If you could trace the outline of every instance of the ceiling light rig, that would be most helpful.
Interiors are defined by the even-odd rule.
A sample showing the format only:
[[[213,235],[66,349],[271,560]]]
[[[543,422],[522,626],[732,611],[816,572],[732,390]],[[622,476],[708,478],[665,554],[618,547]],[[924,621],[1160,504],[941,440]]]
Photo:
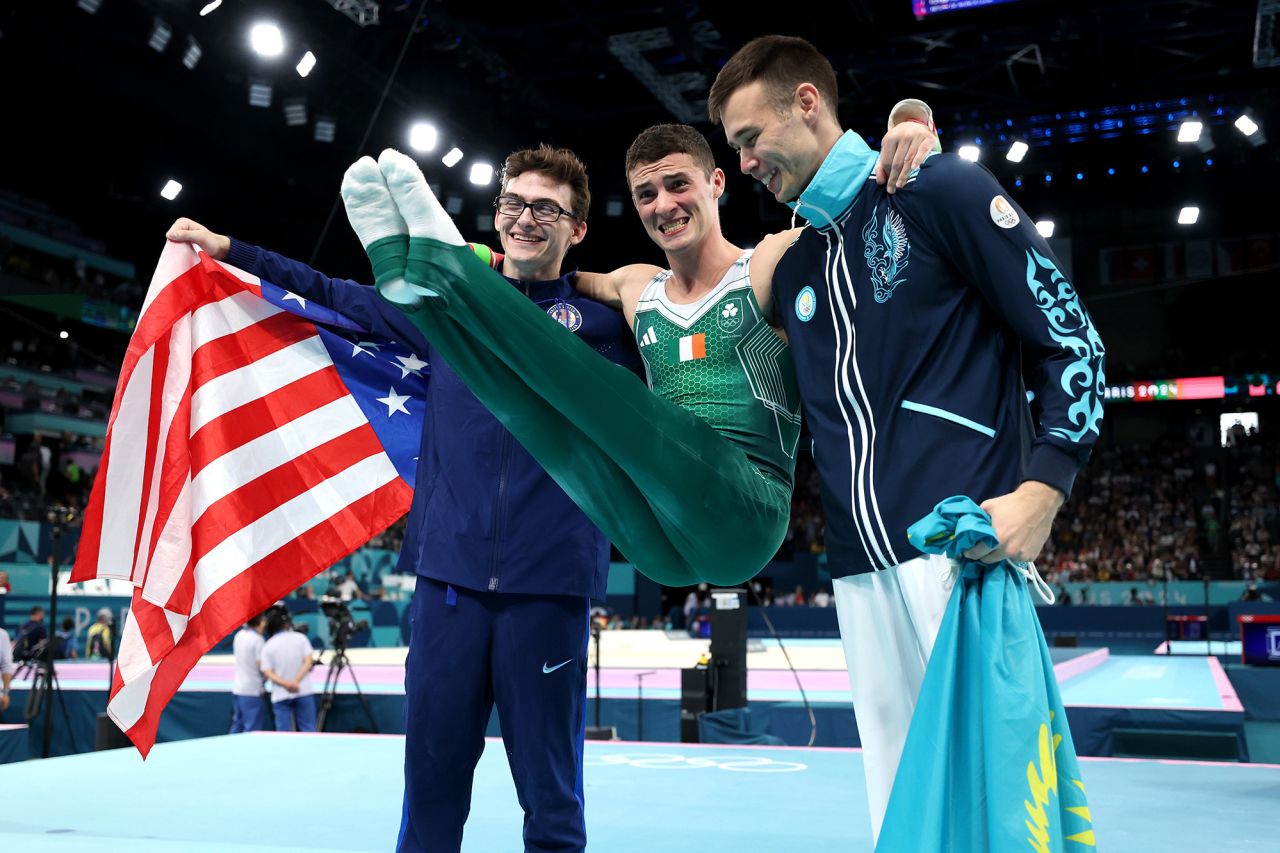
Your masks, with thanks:
[[[303,126],[307,124],[307,115],[305,98],[301,97],[292,97],[284,99],[283,110],[287,126]]]
[[[284,51],[285,43],[283,33],[276,24],[269,22],[262,22],[252,26],[249,35],[250,44],[255,53],[265,58],[274,58],[280,56]]]
[[[267,108],[271,105],[273,93],[273,87],[271,82],[267,80],[259,78],[254,78],[250,80],[248,91],[248,101],[251,106],[263,108]]]
[[[159,53],[163,53],[169,42],[172,36],[172,29],[169,24],[160,18],[154,18],[148,41],[148,46]]]
[[[412,149],[419,152],[428,152],[435,149],[439,140],[439,132],[435,126],[426,122],[415,122],[411,127],[409,133],[409,144]]]
[[[317,116],[314,126],[314,140],[319,142],[328,143],[332,143],[336,135],[336,120],[329,116]]]
[[[182,63],[188,70],[194,70],[202,58],[203,51],[200,45],[194,37],[188,36],[186,49],[183,54]]]
[[[305,78],[309,75],[316,65],[317,59],[313,51],[307,50],[297,65],[295,69],[300,77]]]

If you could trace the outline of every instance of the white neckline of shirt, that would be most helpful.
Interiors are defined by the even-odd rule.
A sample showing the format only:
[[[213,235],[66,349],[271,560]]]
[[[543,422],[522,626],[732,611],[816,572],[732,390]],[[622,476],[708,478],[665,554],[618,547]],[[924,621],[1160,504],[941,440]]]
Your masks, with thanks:
[[[636,308],[637,313],[647,309],[655,309],[672,322],[687,328],[702,317],[707,307],[717,301],[727,291],[744,282],[746,287],[751,285],[748,262],[754,253],[754,249],[748,249],[730,267],[717,285],[697,300],[690,303],[675,303],[670,301],[665,292],[665,283],[671,276],[671,270],[666,270],[654,276],[644,290]]]

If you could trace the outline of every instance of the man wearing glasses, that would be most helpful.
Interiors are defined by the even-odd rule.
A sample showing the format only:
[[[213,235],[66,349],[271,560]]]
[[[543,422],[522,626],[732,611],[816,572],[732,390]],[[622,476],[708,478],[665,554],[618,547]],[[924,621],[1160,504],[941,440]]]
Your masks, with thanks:
[[[281,255],[215,233],[188,219],[178,219],[167,235],[172,240],[197,244],[209,254],[363,323],[372,331],[406,343],[431,365],[417,483],[400,558],[400,569],[417,573],[406,674],[406,747],[404,808],[398,850],[458,851],[469,809],[474,769],[483,749],[486,725],[496,704],[518,798],[524,812],[525,850],[582,850],[585,846],[582,769],[590,598],[604,599],[610,551],[608,541],[491,413],[477,400],[402,313],[366,285],[327,277]],[[586,236],[590,195],[585,167],[571,151],[546,146],[513,152],[505,162],[494,222],[504,253],[499,267],[512,286],[608,359],[636,371],[639,356],[621,314],[578,294],[569,275],[560,275],[566,253]]]

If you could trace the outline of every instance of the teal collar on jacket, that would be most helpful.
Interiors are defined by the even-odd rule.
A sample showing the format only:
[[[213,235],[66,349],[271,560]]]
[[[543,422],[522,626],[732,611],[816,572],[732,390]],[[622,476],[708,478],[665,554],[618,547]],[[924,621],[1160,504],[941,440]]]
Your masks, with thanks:
[[[868,146],[862,137],[852,131],[846,131],[833,146],[810,183],[797,200],[787,204],[799,215],[819,229],[828,228],[851,206],[873,171],[879,155]]]

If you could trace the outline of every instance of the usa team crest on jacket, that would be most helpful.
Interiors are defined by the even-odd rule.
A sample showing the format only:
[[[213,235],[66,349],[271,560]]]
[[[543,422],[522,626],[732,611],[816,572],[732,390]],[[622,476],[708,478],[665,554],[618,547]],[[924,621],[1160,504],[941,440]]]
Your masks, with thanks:
[[[581,327],[583,320],[581,312],[574,306],[564,301],[558,301],[546,310],[548,315],[572,332],[577,330]]]

